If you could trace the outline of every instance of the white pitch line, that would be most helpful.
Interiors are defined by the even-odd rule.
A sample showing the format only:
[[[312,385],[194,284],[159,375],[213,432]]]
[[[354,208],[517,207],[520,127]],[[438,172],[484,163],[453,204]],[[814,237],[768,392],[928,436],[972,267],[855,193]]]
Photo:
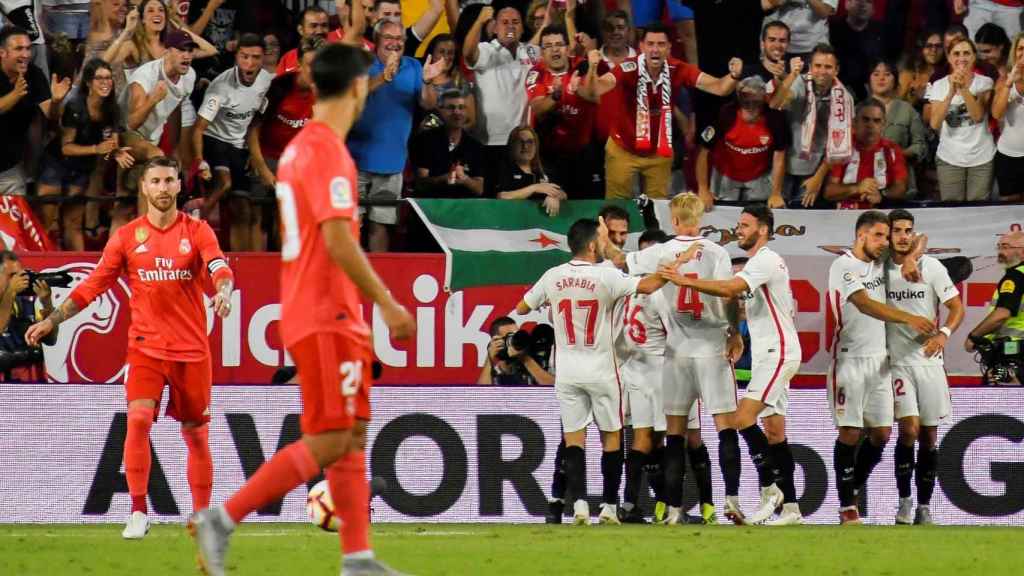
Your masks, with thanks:
[[[91,530],[85,531],[60,530],[56,532],[37,533],[15,532],[0,533],[0,538],[78,538],[117,539],[116,531],[104,532]],[[378,532],[373,535],[377,537],[388,537],[421,536],[431,537],[440,536],[470,536],[478,533],[469,531],[411,531],[409,532]],[[292,531],[243,531],[235,534],[235,538],[260,537],[295,537],[308,535],[304,532]],[[150,533],[146,539],[157,539],[171,537],[180,538],[181,534],[165,533]],[[327,535],[331,534],[324,531],[311,531],[310,534],[320,534]]]

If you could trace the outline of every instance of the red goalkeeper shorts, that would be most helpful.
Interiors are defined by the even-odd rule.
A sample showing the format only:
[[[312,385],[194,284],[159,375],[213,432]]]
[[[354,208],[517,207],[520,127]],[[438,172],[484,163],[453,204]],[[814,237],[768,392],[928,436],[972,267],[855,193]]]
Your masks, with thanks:
[[[302,339],[289,348],[289,353],[296,364],[303,405],[301,420],[302,431],[307,434],[315,434],[333,430],[352,429],[356,420],[370,420],[370,389],[372,385],[372,348],[369,340],[325,332],[313,334]]]
[[[169,395],[166,414],[180,422],[190,422],[205,423],[210,421],[210,411],[212,376],[212,366],[209,356],[202,360],[194,362],[187,362],[163,360],[151,357],[139,351],[129,348],[127,355],[127,370],[125,381],[127,402],[144,399],[155,400],[157,409],[154,413],[154,421],[159,411],[164,386],[169,384]]]

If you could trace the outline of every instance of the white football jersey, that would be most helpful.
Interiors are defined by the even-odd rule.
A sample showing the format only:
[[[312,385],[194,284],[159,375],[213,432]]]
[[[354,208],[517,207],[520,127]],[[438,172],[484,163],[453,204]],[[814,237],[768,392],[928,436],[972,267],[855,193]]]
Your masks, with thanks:
[[[574,260],[548,270],[524,296],[525,303],[535,309],[546,303],[550,304],[556,343],[555,350],[558,366],[555,375],[556,383],[584,383],[617,382],[617,364],[614,351],[615,333],[613,327],[614,304],[623,297],[635,295],[640,279],[630,277],[615,269],[578,260]]]
[[[940,305],[958,296],[959,292],[951,280],[945,266],[935,258],[928,256],[922,256],[918,263],[923,283],[910,283],[902,277],[900,266],[889,259],[886,269],[887,291],[887,303],[891,306],[909,313],[938,321]],[[886,324],[890,361],[892,365],[907,366],[943,365],[942,354],[930,358],[924,355],[922,346],[927,339],[905,324]]]
[[[651,294],[638,294],[624,298],[620,320],[623,327],[621,341],[622,359],[636,353],[657,356],[663,356],[665,352],[668,318],[667,319],[668,307],[660,290]]]
[[[676,356],[692,358],[720,357],[724,354],[728,322],[725,299],[700,293],[690,288],[683,289],[669,282],[661,291],[669,309],[669,318],[667,342]],[[651,246],[644,250],[627,254],[626,260],[630,273],[636,275],[654,273],[660,264],[671,264],[679,254],[684,252],[695,242],[701,242],[702,248],[691,261],[678,268],[681,273],[708,280],[727,280],[732,278],[731,258],[725,249],[711,241],[700,237],[677,236],[669,241]]]
[[[828,312],[835,322],[835,332],[833,340],[833,352],[836,357],[870,357],[887,355],[885,322],[862,313],[849,300],[850,296],[861,290],[866,290],[870,298],[881,303],[886,302],[884,265],[884,261],[864,262],[847,251],[833,262],[829,272]]]
[[[266,94],[274,76],[263,70],[259,71],[252,85],[247,86],[241,81],[237,65],[219,74],[208,87],[204,96],[204,103],[197,114],[209,122],[205,134],[240,149],[245,149],[247,132],[253,118],[263,107]]]
[[[747,283],[748,291],[744,297],[746,315],[751,341],[751,354],[755,359],[769,357],[797,360],[801,360],[801,349],[794,321],[795,310],[788,269],[782,257],[767,247],[762,247],[745,265],[737,275]]]

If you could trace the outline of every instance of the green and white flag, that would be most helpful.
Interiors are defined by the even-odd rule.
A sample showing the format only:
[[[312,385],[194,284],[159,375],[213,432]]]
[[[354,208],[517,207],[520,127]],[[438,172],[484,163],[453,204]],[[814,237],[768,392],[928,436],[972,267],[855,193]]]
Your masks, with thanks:
[[[595,218],[607,201],[583,201],[563,202],[558,216],[549,217],[539,203],[526,200],[412,200],[408,200],[446,254],[445,289],[449,291],[475,286],[532,284],[548,269],[568,261],[570,257],[567,239],[568,230],[575,221],[584,218]],[[617,201],[619,205],[630,213],[630,241],[635,244],[636,236],[643,231],[643,219],[633,202]]]

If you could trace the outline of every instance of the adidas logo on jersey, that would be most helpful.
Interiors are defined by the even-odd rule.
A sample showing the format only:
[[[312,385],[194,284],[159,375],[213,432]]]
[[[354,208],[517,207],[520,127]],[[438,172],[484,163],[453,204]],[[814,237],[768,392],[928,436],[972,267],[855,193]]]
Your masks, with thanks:
[[[918,291],[907,289],[896,291],[887,291],[887,297],[890,301],[899,302],[906,300],[922,299],[925,298],[925,291],[923,290]]]
[[[134,251],[134,253],[139,254],[140,254],[148,252],[148,248],[143,244],[140,244]]]

